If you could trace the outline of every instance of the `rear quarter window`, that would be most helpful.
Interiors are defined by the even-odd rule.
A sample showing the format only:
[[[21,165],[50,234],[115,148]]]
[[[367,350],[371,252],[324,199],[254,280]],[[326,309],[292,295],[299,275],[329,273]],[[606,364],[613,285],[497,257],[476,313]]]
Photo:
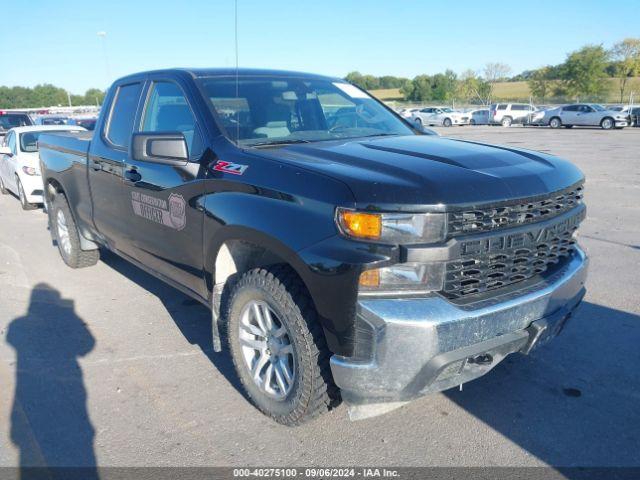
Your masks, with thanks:
[[[112,104],[105,136],[113,145],[127,149],[129,145],[141,92],[142,83],[133,83],[119,86]]]

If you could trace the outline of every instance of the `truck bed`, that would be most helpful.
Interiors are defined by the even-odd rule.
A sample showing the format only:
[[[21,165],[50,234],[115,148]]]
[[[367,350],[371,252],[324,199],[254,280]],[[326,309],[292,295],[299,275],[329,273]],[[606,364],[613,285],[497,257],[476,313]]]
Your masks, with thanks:
[[[40,135],[38,142],[39,150],[46,148],[65,152],[84,157],[86,160],[93,133],[90,131],[83,131],[79,132],[60,132],[44,133]]]

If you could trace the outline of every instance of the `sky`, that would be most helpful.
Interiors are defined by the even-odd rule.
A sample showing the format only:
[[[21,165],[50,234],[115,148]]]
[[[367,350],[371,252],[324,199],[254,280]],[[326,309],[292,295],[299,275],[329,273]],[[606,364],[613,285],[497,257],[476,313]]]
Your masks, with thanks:
[[[489,61],[509,64],[513,73],[563,61],[567,53],[586,44],[602,44],[607,48],[624,37],[640,36],[640,0],[618,0],[614,2],[585,0],[488,1],[360,0],[238,0],[238,54],[240,66],[294,70],[339,76],[355,70],[375,75],[415,76],[422,73],[433,74],[449,68],[458,73],[468,69],[478,71]],[[184,1],[146,0],[4,0],[1,5],[0,52],[0,85],[29,87],[48,82],[80,95],[89,88],[106,88],[115,78],[139,71],[171,67],[222,67],[235,65],[234,0]]]

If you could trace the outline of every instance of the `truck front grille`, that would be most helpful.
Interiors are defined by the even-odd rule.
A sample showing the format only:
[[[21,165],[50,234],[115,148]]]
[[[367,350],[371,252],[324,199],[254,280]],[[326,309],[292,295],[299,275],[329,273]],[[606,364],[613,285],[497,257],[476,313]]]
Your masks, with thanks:
[[[547,197],[533,201],[520,201],[491,208],[470,209],[449,213],[448,228],[449,235],[454,236],[490,231],[546,220],[562,214],[582,203],[584,186],[579,184],[555,193]]]
[[[580,209],[577,214],[566,217],[554,225],[532,230],[531,232],[500,236],[475,242],[472,237],[462,243],[462,257],[446,263],[444,287],[442,293],[448,298],[457,299],[498,289],[547,273],[551,273],[564,264],[575,252],[575,241],[573,235],[584,216],[586,210]]]

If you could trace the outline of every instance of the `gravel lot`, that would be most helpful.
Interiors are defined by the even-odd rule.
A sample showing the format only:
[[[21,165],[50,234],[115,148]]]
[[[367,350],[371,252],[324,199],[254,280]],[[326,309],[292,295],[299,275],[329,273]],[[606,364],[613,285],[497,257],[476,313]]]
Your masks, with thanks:
[[[472,466],[517,465],[640,466],[640,300],[640,128],[618,131],[483,127],[437,128],[444,135],[547,151],[575,162],[587,175],[588,218],[581,229],[581,241],[592,260],[586,300],[563,334],[554,342],[528,356],[512,356],[485,377],[465,385],[463,389],[425,397],[382,417],[350,423],[344,405],[312,423],[292,430],[273,423],[252,407],[238,390],[227,354],[213,354],[207,309],[111,254],[95,267],[76,271],[64,267],[46,229],[46,218],[40,210],[23,213],[15,197],[0,196],[0,467],[24,464],[128,466],[245,465],[269,466],[306,465]]]

